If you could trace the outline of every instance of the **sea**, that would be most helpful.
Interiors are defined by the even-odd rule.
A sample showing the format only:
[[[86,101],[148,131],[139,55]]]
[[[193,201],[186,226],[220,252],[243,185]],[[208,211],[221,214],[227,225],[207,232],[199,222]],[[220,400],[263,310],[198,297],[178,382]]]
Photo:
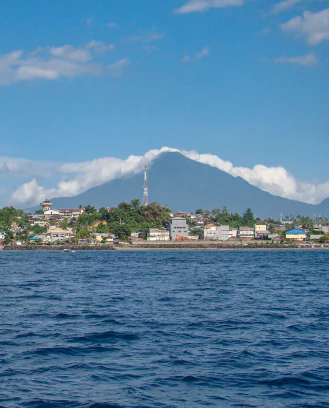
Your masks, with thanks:
[[[78,251],[74,253],[55,251],[0,251],[0,407],[111,407],[115,408],[236,407],[329,407],[329,251],[279,250],[177,251]]]

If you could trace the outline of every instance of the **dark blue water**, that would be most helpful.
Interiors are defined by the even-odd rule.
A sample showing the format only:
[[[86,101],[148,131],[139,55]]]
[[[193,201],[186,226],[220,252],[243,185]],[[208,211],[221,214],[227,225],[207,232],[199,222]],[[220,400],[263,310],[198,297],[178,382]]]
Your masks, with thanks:
[[[0,252],[0,407],[329,407],[329,252],[277,251],[235,251],[93,252],[46,252]]]

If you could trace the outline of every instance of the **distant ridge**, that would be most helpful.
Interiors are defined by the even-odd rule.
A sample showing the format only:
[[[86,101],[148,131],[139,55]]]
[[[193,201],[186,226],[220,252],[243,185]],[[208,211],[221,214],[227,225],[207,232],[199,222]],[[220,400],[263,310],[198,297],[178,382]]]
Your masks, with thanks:
[[[155,160],[149,169],[148,174],[149,200],[158,202],[169,207],[174,211],[194,211],[198,208],[209,209],[227,207],[230,212],[243,213],[249,206],[254,211],[255,215],[262,218],[271,217],[278,219],[281,213],[285,215],[302,215],[309,216],[329,214],[329,199],[324,200],[320,205],[313,205],[299,202],[272,195],[256,187],[251,185],[240,177],[234,177],[218,169],[187,158],[179,153],[164,153]],[[120,202],[138,198],[142,201],[143,195],[143,173],[129,177],[125,177],[102,184],[74,197],[52,199],[55,208],[72,208],[81,205],[91,204],[97,208],[105,206],[115,206]]]

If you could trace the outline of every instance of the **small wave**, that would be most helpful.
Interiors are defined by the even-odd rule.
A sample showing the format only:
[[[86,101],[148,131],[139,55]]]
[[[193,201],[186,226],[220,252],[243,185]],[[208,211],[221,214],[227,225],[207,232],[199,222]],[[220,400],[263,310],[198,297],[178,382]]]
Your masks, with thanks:
[[[93,402],[91,403],[85,402],[81,402],[69,400],[50,400],[36,399],[30,401],[24,402],[20,404],[21,406],[31,408],[89,408],[124,408],[121,406],[116,404],[112,404],[107,402],[101,402],[97,403]]]
[[[109,341],[113,340],[113,341],[117,340],[130,341],[137,340],[140,338],[138,334],[126,332],[110,331],[105,331],[107,332],[92,333],[81,336],[71,339],[72,342],[98,342]]]
[[[118,351],[113,347],[96,346],[88,347],[60,347],[50,347],[38,348],[30,352],[25,352],[25,354],[33,354],[41,356],[61,355],[68,356],[82,356],[86,354],[94,353],[98,353]]]
[[[264,380],[260,380],[259,383],[264,384],[271,386],[293,385],[300,386],[310,385],[312,382],[304,378],[296,376],[292,376],[294,377],[282,377],[274,379]]]

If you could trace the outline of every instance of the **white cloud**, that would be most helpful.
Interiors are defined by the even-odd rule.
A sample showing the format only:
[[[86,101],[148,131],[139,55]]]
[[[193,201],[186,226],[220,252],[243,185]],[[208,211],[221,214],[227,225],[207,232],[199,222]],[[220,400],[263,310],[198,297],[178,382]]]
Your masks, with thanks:
[[[296,5],[304,1],[305,0],[284,0],[274,5],[270,13],[271,14],[278,14],[286,11],[292,8]]]
[[[181,59],[183,60],[181,61],[186,63],[191,61],[193,59],[189,56],[185,56]]]
[[[196,60],[209,56],[210,52],[210,51],[209,47],[205,47],[198,53],[197,53],[195,57]],[[195,58],[193,57],[187,55],[182,58],[182,62],[186,63],[189,62],[190,62]]]
[[[13,158],[4,156],[0,156],[0,175],[15,175],[29,177],[36,177],[41,176],[45,178],[50,176],[53,173],[59,169],[59,164],[43,162],[36,161],[18,158]]]
[[[200,154],[194,151],[183,151],[167,147],[151,150],[143,156],[130,156],[126,159],[105,158],[79,163],[68,163],[57,167],[57,172],[63,177],[55,187],[48,189],[38,184],[36,175],[28,182],[20,186],[12,195],[12,203],[16,205],[27,206],[38,204],[42,200],[47,197],[51,198],[60,197],[74,196],[103,183],[122,177],[139,173],[143,170],[144,164],[149,164],[163,153],[168,152],[178,152],[191,159],[219,169],[235,177],[240,177],[255,186],[274,195],[309,203],[318,203],[329,196],[329,181],[321,184],[310,183],[296,180],[284,167],[270,167],[260,164],[252,168],[242,167],[235,167],[231,162],[223,160],[216,155],[208,154]]]
[[[13,193],[12,198],[13,203],[17,205],[35,205],[43,201],[46,197],[47,193],[52,194],[52,190],[47,190],[38,184],[37,180],[32,178],[32,180],[22,185]]]
[[[289,57],[291,58],[285,57],[281,57],[275,60],[276,63],[285,64],[295,64],[303,66],[315,66],[319,64],[319,60],[315,54],[307,54],[307,55],[295,57]]]
[[[119,25],[115,22],[111,22],[111,23],[106,24],[106,27],[111,28],[117,28],[118,26]]]
[[[302,16],[295,17],[286,23],[281,25],[281,29],[285,32],[295,34],[299,37],[304,37],[310,45],[316,45],[320,43],[325,40],[329,40],[329,7],[319,12],[313,13],[314,12],[305,11]]]
[[[209,9],[214,8],[221,8],[233,6],[241,6],[244,4],[244,0],[191,0],[184,5],[179,8],[173,11],[177,14],[185,14],[195,12],[203,12]]]
[[[81,75],[98,75],[104,72],[104,64],[96,59],[100,56],[104,56],[105,52],[113,50],[114,45],[99,41],[93,41],[81,47],[75,47],[71,45],[65,45],[60,47],[42,48],[38,48],[31,53],[26,53],[21,50],[16,51],[0,56],[0,85],[7,85],[21,81],[37,79],[55,80],[61,77],[72,78]]]
[[[198,53],[196,57],[198,59],[200,59],[204,57],[209,56],[210,52],[209,48],[207,47],[205,48]]]
[[[138,34],[131,37],[130,36],[130,40],[145,43],[150,43],[158,41],[164,38],[166,34],[154,31],[150,31],[152,32],[141,32]]]
[[[124,68],[129,65],[130,65],[130,61],[127,59],[122,59],[110,65],[107,67],[109,68],[113,75],[118,77],[122,75],[123,73]]]

